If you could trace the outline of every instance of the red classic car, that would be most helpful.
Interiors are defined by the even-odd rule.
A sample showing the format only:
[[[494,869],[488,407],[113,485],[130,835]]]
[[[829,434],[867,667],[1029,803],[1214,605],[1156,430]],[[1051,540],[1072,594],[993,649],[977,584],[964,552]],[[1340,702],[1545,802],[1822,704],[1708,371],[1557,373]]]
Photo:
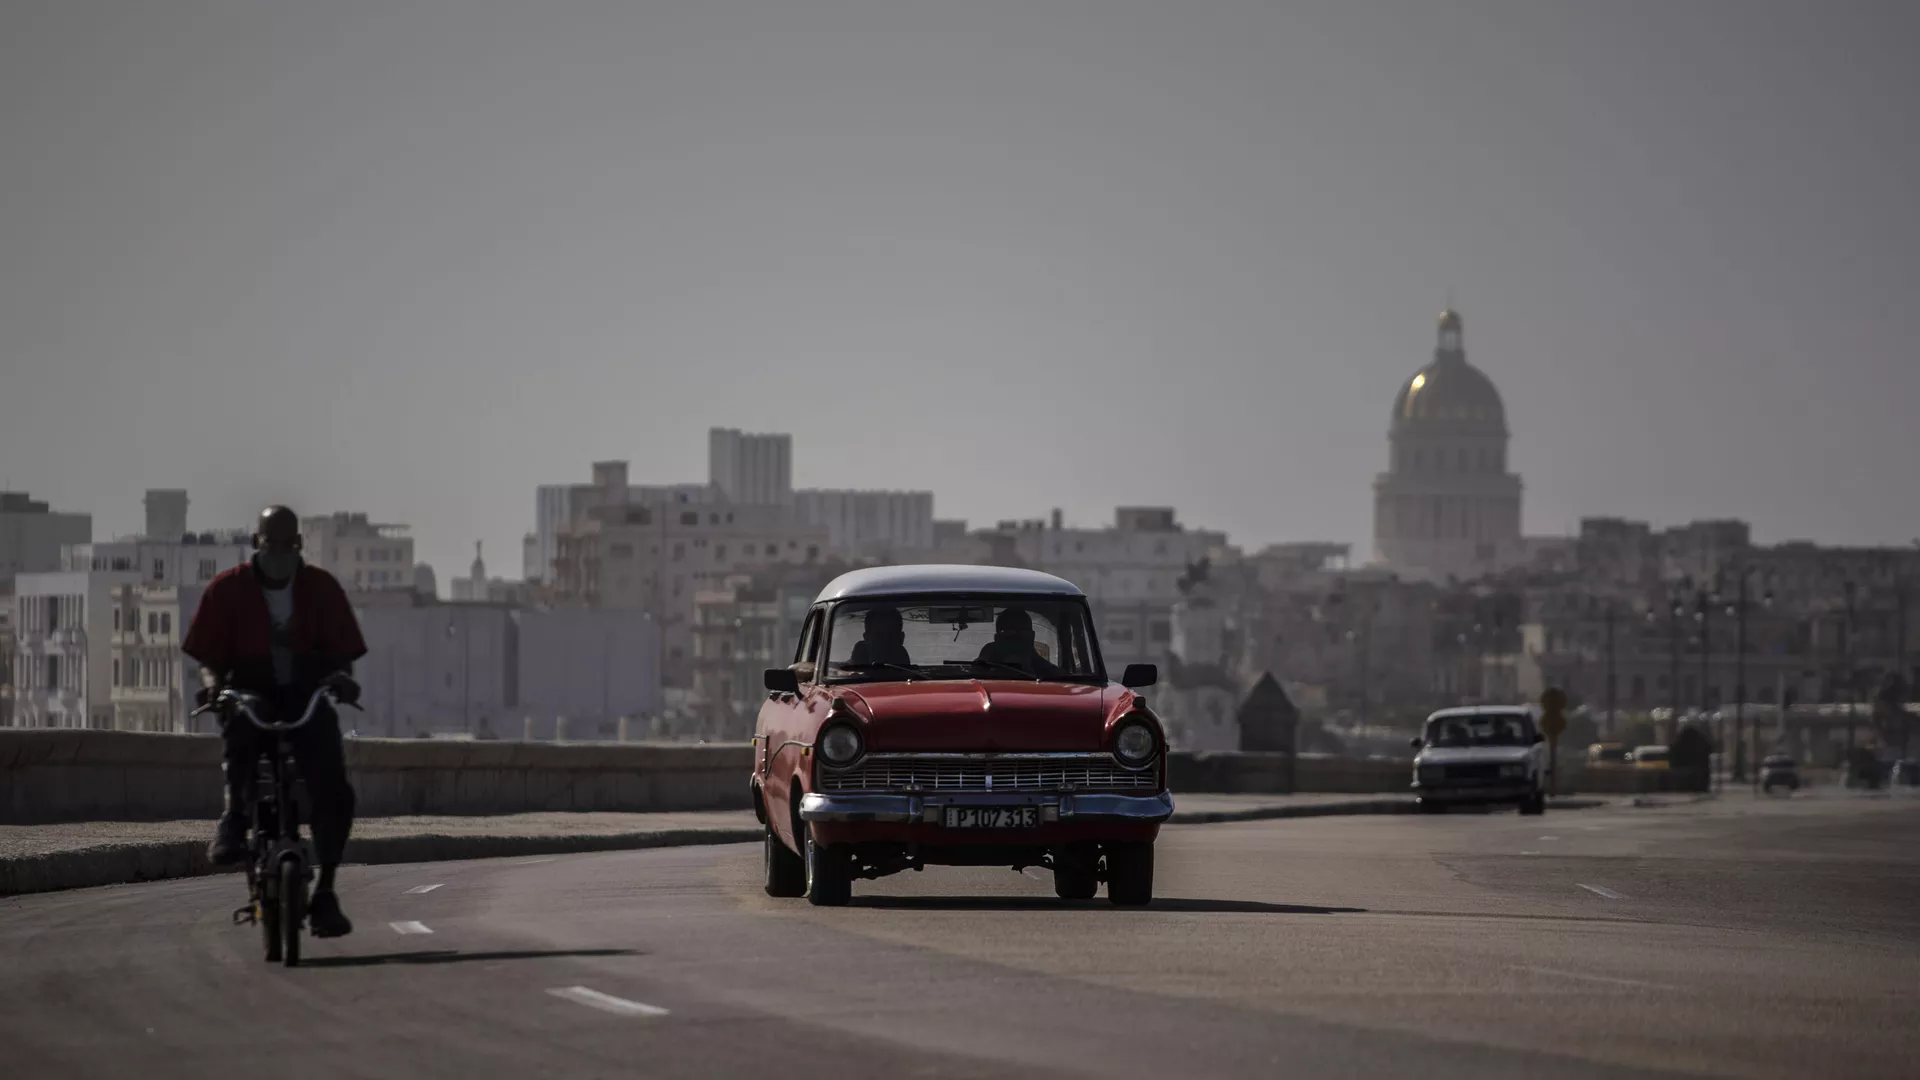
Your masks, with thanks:
[[[804,623],[793,665],[766,670],[767,701],[759,712],[751,790],[756,811],[765,828],[766,892],[831,907],[849,901],[853,881],[934,865],[1045,867],[1053,871],[1056,893],[1064,899],[1091,899],[1103,880],[1115,905],[1145,905],[1153,898],[1153,841],[1174,807],[1166,783],[1164,729],[1134,689],[1156,681],[1154,665],[1129,665],[1118,685],[1108,682],[1083,592],[1062,578],[1034,571],[991,567],[924,565],[863,569],[838,577],[818,595]]]

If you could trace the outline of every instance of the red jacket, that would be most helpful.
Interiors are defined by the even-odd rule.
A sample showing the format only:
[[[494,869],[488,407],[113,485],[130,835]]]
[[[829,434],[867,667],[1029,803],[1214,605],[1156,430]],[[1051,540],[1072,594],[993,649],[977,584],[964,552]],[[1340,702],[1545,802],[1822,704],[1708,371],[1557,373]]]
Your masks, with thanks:
[[[209,583],[182,644],[182,651],[206,668],[239,686],[265,691],[275,686],[271,657],[272,625],[267,602],[251,561],[223,573]],[[367,648],[344,590],[330,573],[303,563],[295,576],[291,627],[295,657],[295,685],[311,685],[330,673],[348,670],[353,662],[366,654]]]

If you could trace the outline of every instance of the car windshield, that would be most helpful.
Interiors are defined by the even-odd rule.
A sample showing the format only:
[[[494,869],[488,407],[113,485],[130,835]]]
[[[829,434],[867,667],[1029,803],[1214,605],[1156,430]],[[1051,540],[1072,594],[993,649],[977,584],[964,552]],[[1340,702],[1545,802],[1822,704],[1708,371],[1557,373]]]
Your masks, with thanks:
[[[1428,722],[1427,744],[1437,747],[1514,746],[1528,745],[1531,728],[1526,717],[1512,714],[1486,714],[1436,718]]]
[[[1088,630],[1085,605],[1076,598],[963,599],[902,597],[844,602],[835,607],[828,637],[828,679],[890,681],[917,679],[1084,680],[1102,675]]]

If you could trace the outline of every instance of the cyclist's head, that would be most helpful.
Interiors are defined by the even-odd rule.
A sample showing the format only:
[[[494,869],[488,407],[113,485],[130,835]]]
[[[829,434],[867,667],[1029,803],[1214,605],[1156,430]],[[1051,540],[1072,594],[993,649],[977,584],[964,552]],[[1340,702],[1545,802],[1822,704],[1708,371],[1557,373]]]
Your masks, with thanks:
[[[274,580],[287,580],[297,570],[302,543],[298,517],[289,508],[279,505],[266,507],[260,514],[252,540],[256,553],[256,562],[262,572]]]

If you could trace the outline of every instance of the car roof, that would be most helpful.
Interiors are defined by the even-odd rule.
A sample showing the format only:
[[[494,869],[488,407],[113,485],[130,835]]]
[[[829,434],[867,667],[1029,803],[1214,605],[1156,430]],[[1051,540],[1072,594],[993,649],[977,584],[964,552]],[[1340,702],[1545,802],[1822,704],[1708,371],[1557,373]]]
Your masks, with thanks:
[[[1485,716],[1521,716],[1531,719],[1533,712],[1531,706],[1517,705],[1491,705],[1481,706],[1452,707],[1435,711],[1428,716],[1427,721],[1449,718]]]
[[[863,568],[843,574],[832,581],[817,595],[815,603],[864,597],[880,597],[920,594],[996,594],[1082,597],[1082,591],[1067,580],[1044,572],[1017,568],[952,564],[919,564]]]

